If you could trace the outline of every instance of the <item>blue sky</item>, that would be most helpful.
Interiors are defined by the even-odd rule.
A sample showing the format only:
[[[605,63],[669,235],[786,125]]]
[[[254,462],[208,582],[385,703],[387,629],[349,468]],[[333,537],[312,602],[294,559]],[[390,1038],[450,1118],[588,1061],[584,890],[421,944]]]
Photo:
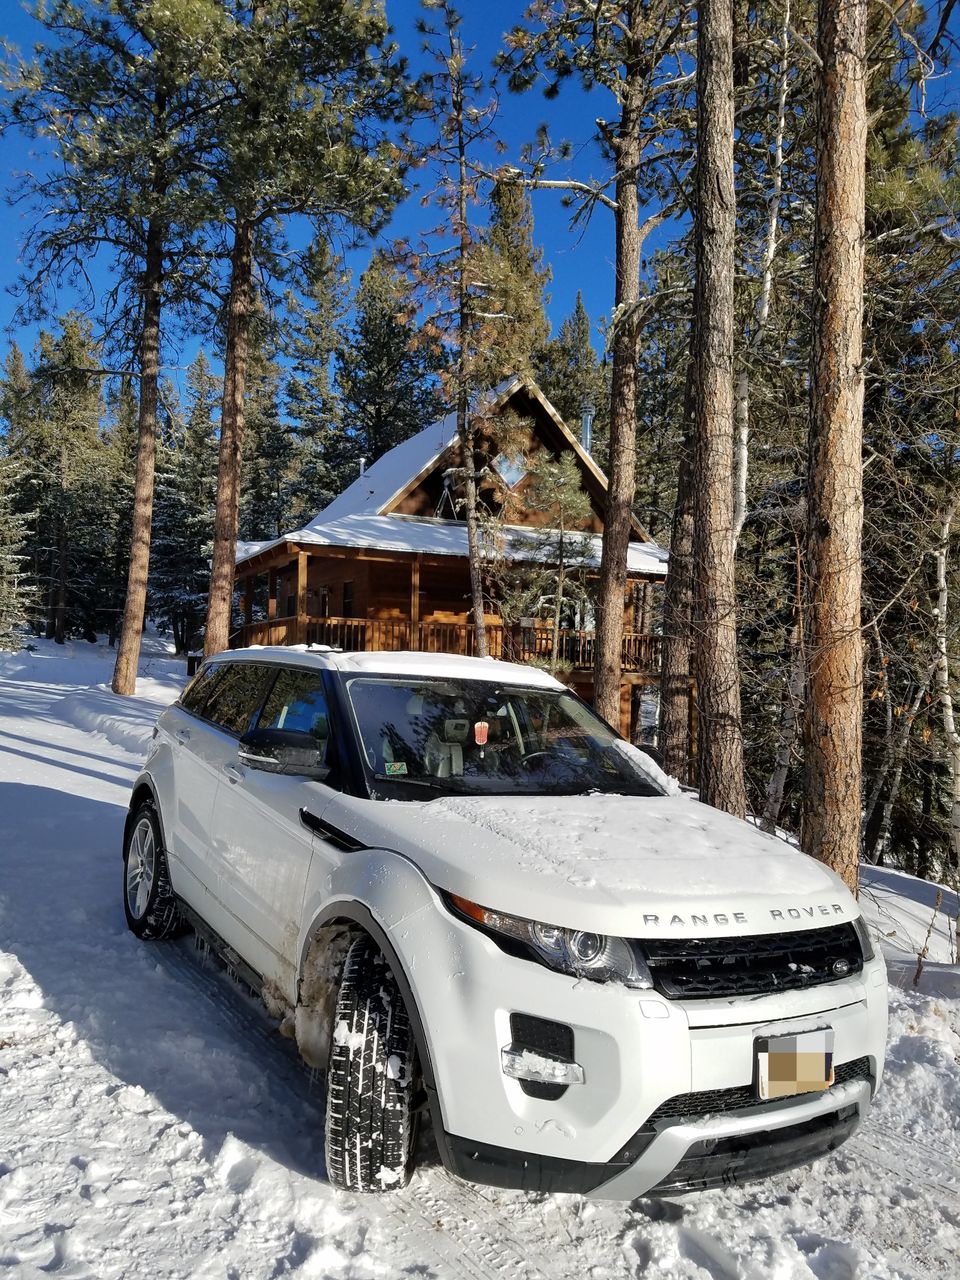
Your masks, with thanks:
[[[535,235],[551,268],[549,315],[555,330],[572,309],[579,289],[595,325],[611,310],[613,295],[613,216],[601,208],[586,229],[569,230],[569,211],[562,208],[558,192],[534,192]],[[572,86],[550,103],[535,91],[519,96],[501,92],[497,127],[508,145],[502,161],[515,160],[523,143],[532,139],[540,121],[549,121],[553,140],[568,139],[575,149],[570,172],[581,178],[602,175],[605,166],[590,141],[595,116],[612,114],[611,102],[600,92],[591,99]],[[9,291],[18,274],[17,255],[27,216],[22,209],[0,204],[0,237],[7,246],[4,269],[0,275],[0,357],[13,337],[27,349],[35,339],[36,327],[15,324],[16,299]],[[488,0],[483,5],[465,4],[464,44],[475,47],[470,66],[477,72],[488,72],[504,32],[519,20],[523,6],[513,0]],[[416,70],[421,63],[420,40],[413,27],[420,10],[417,0],[387,0],[387,11],[398,42]],[[42,29],[19,5],[7,0],[0,18],[0,35],[23,51],[43,36]],[[436,211],[423,209],[416,191],[396,212],[381,241],[414,234],[437,221]],[[23,138],[12,134],[0,140],[0,169],[9,190],[14,174],[45,162]],[[167,353],[171,365],[182,365],[191,359],[198,342],[186,335],[179,350]],[[370,247],[346,254],[355,282],[369,257]],[[100,288],[109,280],[109,263],[95,263],[90,275]],[[68,309],[75,299],[66,291],[58,300],[60,311]]]
[[[533,198],[535,234],[553,274],[548,312],[555,331],[572,309],[579,289],[595,326],[595,345],[602,346],[598,323],[613,308],[613,216],[600,208],[586,229],[569,230],[569,216],[556,192],[535,192]],[[604,175],[605,167],[591,140],[596,116],[613,116],[613,103],[601,90],[588,97],[570,81],[556,100],[547,103],[537,91],[518,96],[501,92],[497,128],[507,146],[502,162],[515,161],[523,144],[533,139],[540,122],[548,121],[553,141],[568,140],[574,146],[570,174],[579,178]],[[526,0],[465,0],[464,9],[464,44],[476,47],[470,63],[474,71],[487,73],[505,32],[520,19]],[[7,247],[0,285],[0,359],[12,336],[29,349],[35,337],[36,327],[12,327],[17,302],[8,291],[18,275],[17,252],[24,229],[24,212],[0,202],[0,237]],[[386,0],[387,12],[400,46],[415,70],[421,69],[420,38],[413,27],[420,10],[419,0]],[[4,0],[0,17],[0,35],[23,50],[42,37],[42,30],[15,0]],[[423,210],[416,190],[396,212],[381,240],[414,235],[437,222],[436,210]],[[23,139],[13,134],[0,139],[0,171],[9,189],[13,173],[44,163],[42,157],[33,156]],[[929,97],[931,110],[960,105],[960,69],[931,86]],[[194,356],[199,340],[186,334],[178,350],[167,350],[168,365],[180,368]],[[355,282],[369,257],[372,245],[346,254]],[[100,288],[109,281],[109,263],[93,263],[92,278]],[[669,239],[669,229],[663,229],[648,242],[649,250],[661,246]],[[58,301],[60,311],[68,309],[75,300],[65,292]],[[955,35],[960,31],[960,8],[950,23]],[[215,356],[212,339],[204,340],[208,353]],[[939,10],[939,4],[930,4],[931,13]]]

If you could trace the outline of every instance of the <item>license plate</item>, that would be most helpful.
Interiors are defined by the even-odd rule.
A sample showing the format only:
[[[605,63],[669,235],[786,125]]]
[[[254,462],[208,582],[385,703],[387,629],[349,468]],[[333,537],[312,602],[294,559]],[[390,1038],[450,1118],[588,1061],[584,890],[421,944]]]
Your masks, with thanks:
[[[755,1042],[757,1067],[756,1078],[759,1099],[770,1099],[826,1090],[834,1083],[833,1058],[834,1034],[831,1028],[820,1028],[794,1034],[757,1038]]]

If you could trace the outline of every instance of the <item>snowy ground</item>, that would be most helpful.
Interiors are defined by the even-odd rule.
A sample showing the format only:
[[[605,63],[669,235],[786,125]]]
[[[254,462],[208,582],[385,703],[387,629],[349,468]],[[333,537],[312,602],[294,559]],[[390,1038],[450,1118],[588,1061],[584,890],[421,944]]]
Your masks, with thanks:
[[[61,650],[42,644],[35,653],[0,657],[0,1270],[17,1277],[306,1277],[517,1277],[521,1280],[659,1276],[722,1280],[851,1280],[862,1277],[951,1277],[960,1272],[960,971],[951,960],[948,914],[957,915],[956,897],[946,897],[918,992],[910,982],[933,909],[932,886],[889,872],[871,870],[865,901],[899,984],[891,993],[891,1038],[886,1081],[868,1124],[841,1152],[811,1168],[739,1190],[626,1205],[595,1204],[572,1196],[530,1196],[459,1184],[429,1158],[405,1194],[374,1201],[334,1193],[325,1180],[322,1153],[322,1095],[256,1002],[185,941],[161,945],[140,944],[126,931],[120,901],[120,836],[129,787],[158,707],[176,696],[184,667],[156,654],[144,658],[138,700],[118,700],[108,691],[109,655],[84,643]]]

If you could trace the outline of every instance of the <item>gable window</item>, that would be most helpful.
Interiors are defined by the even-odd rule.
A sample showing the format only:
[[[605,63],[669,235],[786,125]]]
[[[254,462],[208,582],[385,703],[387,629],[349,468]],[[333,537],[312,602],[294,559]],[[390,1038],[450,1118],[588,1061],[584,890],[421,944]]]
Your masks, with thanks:
[[[514,489],[526,475],[528,471],[527,458],[520,452],[506,452],[498,455],[495,464],[497,472],[508,488]]]

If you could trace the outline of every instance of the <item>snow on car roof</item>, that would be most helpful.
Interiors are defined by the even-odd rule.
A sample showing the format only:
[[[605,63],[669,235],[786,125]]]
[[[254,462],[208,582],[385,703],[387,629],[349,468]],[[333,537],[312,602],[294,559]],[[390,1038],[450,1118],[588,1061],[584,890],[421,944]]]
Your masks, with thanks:
[[[297,645],[293,646],[253,646],[224,652],[215,656],[215,661],[251,660],[277,662],[307,666],[320,665],[341,671],[359,674],[411,676],[486,680],[562,690],[565,686],[546,672],[536,667],[505,662],[495,659],[436,653],[401,651],[346,652],[320,645]]]

